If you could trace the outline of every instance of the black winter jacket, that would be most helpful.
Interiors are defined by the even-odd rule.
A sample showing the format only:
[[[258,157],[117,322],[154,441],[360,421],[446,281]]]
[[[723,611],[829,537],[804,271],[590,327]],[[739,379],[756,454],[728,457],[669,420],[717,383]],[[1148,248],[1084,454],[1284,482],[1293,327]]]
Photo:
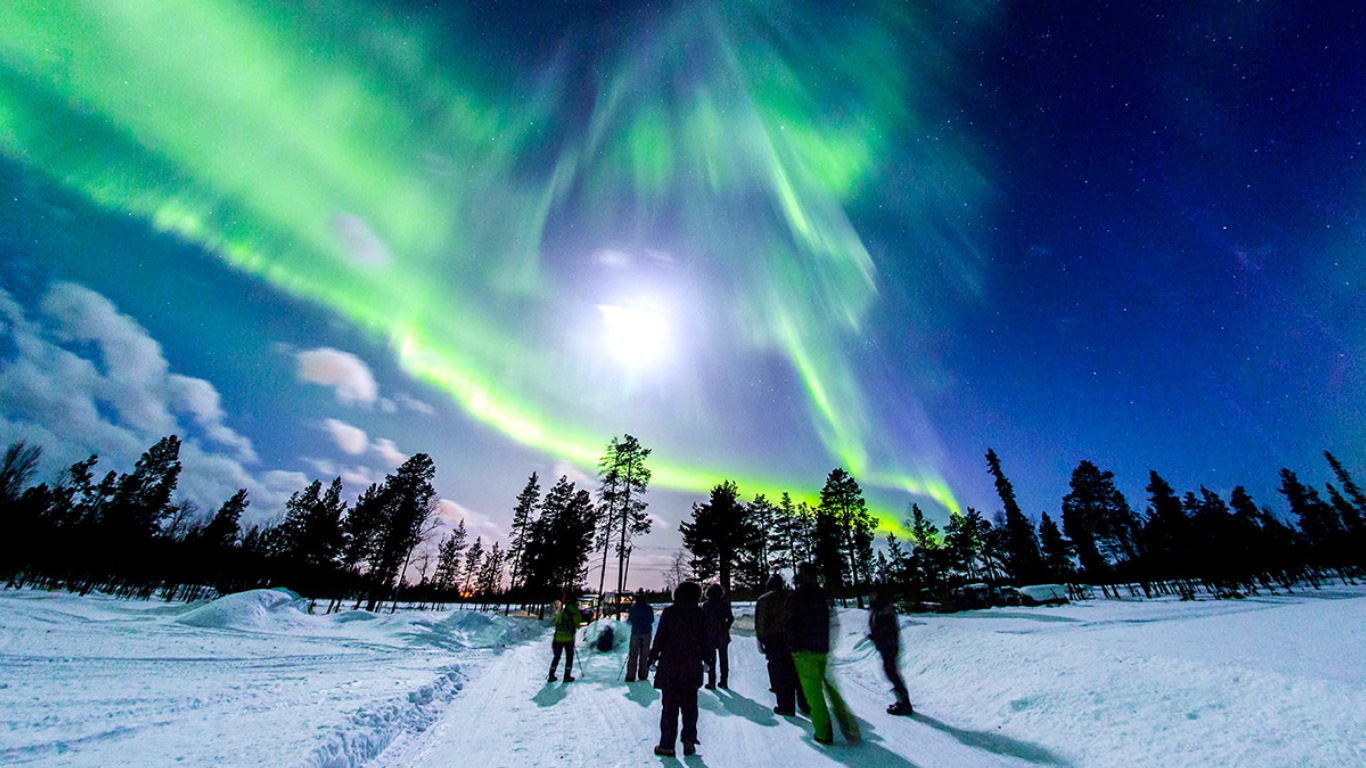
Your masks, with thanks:
[[[703,604],[701,609],[704,616],[709,642],[713,649],[730,643],[730,628],[734,621],[734,617],[729,601],[723,598],[718,599],[709,599]]]
[[[830,648],[831,610],[824,590],[813,584],[802,584],[797,586],[787,598],[785,623],[788,646],[792,652],[828,653]]]
[[[869,636],[878,651],[896,653],[899,649],[899,621],[897,612],[894,606],[888,604],[869,610]]]
[[[698,605],[688,603],[680,604],[676,603],[665,608],[660,615],[649,658],[657,664],[654,687],[661,690],[678,690],[697,689],[702,686],[704,658],[709,648],[702,611]]]

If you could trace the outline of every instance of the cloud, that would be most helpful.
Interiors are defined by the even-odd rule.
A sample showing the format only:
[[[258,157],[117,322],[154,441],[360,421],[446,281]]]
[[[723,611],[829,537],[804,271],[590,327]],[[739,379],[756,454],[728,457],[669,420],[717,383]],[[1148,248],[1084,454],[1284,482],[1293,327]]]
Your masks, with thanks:
[[[223,424],[225,414],[221,406],[221,398],[215,388],[206,380],[171,374],[168,378],[170,393],[177,410],[190,414],[209,438],[220,444],[234,449],[239,460],[250,463],[259,461],[250,440]]]
[[[298,365],[297,374],[301,381],[319,384],[333,389],[338,402],[345,404],[373,405],[378,398],[378,386],[368,366],[357,356],[340,350],[325,347],[298,352],[296,357]]]
[[[385,438],[380,438],[375,440],[371,447],[390,467],[396,468],[405,462],[409,457],[405,454],[399,451],[393,441]]]
[[[430,416],[436,414],[436,409],[431,405],[425,402],[401,393],[395,396],[394,399],[398,405],[421,414]]]
[[[44,448],[42,470],[52,474],[94,453],[101,457],[98,471],[129,471],[142,452],[162,436],[176,433],[182,437],[179,497],[195,501],[208,515],[239,488],[247,488],[252,500],[247,521],[262,520],[278,513],[289,494],[306,483],[302,474],[277,470],[255,475],[243,465],[259,461],[249,439],[227,426],[220,395],[209,381],[172,372],[159,343],[132,318],[119,312],[107,298],[79,285],[57,282],[43,295],[38,319],[30,319],[19,304],[0,288],[0,336],[12,341],[13,354],[0,361],[0,441],[26,440]],[[191,424],[182,423],[177,415],[188,416]]]
[[[346,453],[353,455],[362,455],[369,446],[368,436],[365,431],[359,428],[332,418],[324,420],[324,428],[329,432],[337,446]]]
[[[563,461],[554,463],[552,470],[553,478],[543,479],[542,484],[547,487],[553,485],[562,475],[574,483],[577,489],[585,489],[591,492],[595,491],[597,486],[597,478],[589,475],[571,463]]]
[[[334,216],[332,220],[333,228],[358,263],[371,267],[383,267],[391,261],[390,251],[383,241],[375,235],[362,217],[348,213],[342,213]]]
[[[504,541],[505,529],[487,516],[448,499],[443,498],[438,500],[436,508],[436,517],[441,527],[449,529],[453,527],[462,519],[465,523],[469,542],[473,542],[476,537],[481,537],[486,548],[496,541]]]

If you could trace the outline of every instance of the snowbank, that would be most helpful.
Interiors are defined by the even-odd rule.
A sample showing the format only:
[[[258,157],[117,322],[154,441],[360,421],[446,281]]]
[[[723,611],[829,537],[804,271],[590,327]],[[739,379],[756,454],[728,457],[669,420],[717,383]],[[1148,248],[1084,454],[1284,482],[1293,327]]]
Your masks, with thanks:
[[[306,615],[306,601],[294,592],[283,589],[259,589],[224,596],[193,609],[174,620],[181,624],[207,629],[273,631],[288,631],[303,625],[302,617]]]

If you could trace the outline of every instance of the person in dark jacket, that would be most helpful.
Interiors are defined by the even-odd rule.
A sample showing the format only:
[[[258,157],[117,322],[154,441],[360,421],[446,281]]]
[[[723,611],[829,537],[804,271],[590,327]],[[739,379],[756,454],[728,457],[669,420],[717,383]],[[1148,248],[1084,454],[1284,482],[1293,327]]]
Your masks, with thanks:
[[[647,681],[649,668],[648,658],[654,621],[654,610],[643,590],[637,592],[628,612],[628,619],[631,629],[625,675],[625,682],[632,683],[638,679]]]
[[[673,604],[663,610],[660,616],[649,658],[656,669],[654,687],[660,690],[662,707],[660,743],[654,749],[656,755],[673,756],[678,735],[678,721],[681,714],[683,751],[685,755],[694,755],[698,742],[697,726],[698,710],[697,694],[702,684],[704,663],[708,647],[703,615],[698,603],[702,588],[694,582],[684,582],[675,589]]]
[[[796,671],[786,637],[785,624],[785,609],[788,592],[782,576],[775,573],[766,581],[766,592],[757,599],[755,611],[755,632],[759,647],[766,658],[771,690],[776,694],[775,713],[784,716],[794,716],[798,705],[803,712],[810,713],[810,707],[797,681]]]
[[[852,743],[861,739],[859,726],[829,675],[827,659],[830,648],[831,608],[825,593],[818,585],[816,567],[808,562],[798,567],[795,579],[796,587],[788,597],[785,614],[787,639],[792,652],[799,683],[810,706],[815,741],[822,744],[833,744],[831,717],[832,711],[844,737]]]
[[[707,656],[708,676],[706,687],[710,690],[718,688],[727,689],[729,668],[728,647],[730,640],[730,628],[734,621],[734,617],[729,600],[726,599],[723,587],[719,584],[712,584],[707,590],[707,599],[702,608],[705,619],[710,649]],[[718,660],[719,658],[720,679],[718,684],[717,676]]]
[[[898,614],[886,589],[876,589],[870,595],[869,626],[869,637],[880,654],[885,674],[892,685],[897,701],[887,708],[888,714],[908,716],[914,714],[905,683],[899,671],[899,625]]]

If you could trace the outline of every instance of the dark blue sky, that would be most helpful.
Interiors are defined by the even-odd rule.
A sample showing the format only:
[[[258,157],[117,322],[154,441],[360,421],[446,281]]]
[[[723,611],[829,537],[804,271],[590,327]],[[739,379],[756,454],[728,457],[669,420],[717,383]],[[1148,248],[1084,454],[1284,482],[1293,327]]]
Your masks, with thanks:
[[[353,493],[403,454],[432,453],[449,521],[465,515],[488,537],[501,537],[516,493],[530,471],[591,481],[593,450],[627,431],[655,448],[657,531],[646,541],[662,561],[677,544],[674,526],[713,478],[739,478],[742,493],[815,490],[832,466],[851,466],[884,515],[916,501],[943,519],[949,506],[998,509],[982,454],[996,449],[1027,513],[1055,512],[1080,459],[1111,470],[1136,509],[1152,469],[1181,491],[1246,485],[1258,502],[1280,511],[1276,472],[1285,465],[1316,485],[1328,478],[1323,449],[1366,473],[1366,327],[1362,298],[1366,53],[1359,9],[1339,2],[981,3],[715,4],[373,4],[346,11],[268,3],[225,5],[232,12],[137,19],[133,4],[98,19],[74,9],[0,14],[0,180],[0,286],[14,301],[0,328],[0,437],[48,443],[50,471],[93,450],[127,465],[169,423],[198,446],[187,490],[207,506],[249,483],[264,519],[302,479],[344,473]],[[666,332],[632,340],[659,353],[649,364],[599,353],[654,322]],[[118,338],[79,330],[89,316],[128,318]],[[190,397],[178,375],[208,382],[221,401]],[[155,339],[162,359],[117,359]],[[193,47],[176,44],[179,24],[204,35]],[[69,378],[69,402],[41,395]]]

